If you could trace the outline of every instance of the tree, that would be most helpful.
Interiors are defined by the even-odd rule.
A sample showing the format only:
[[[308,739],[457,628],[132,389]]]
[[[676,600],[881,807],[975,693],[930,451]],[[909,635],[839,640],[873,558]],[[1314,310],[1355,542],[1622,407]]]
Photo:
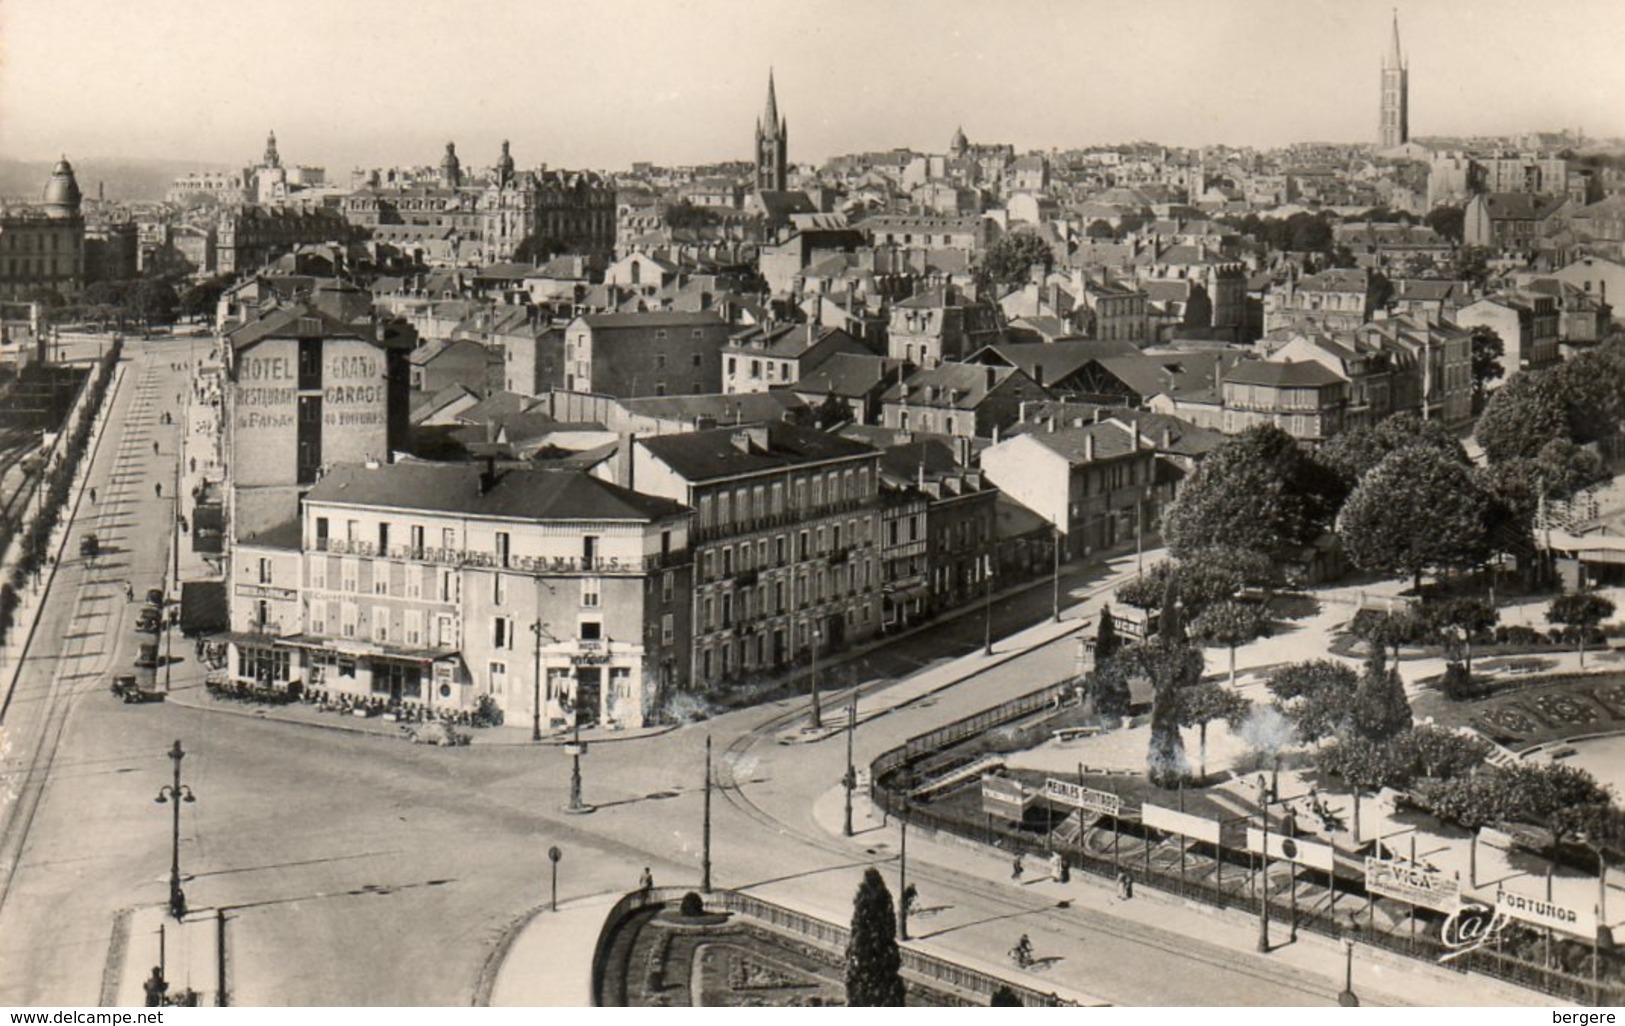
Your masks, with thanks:
[[[1368,659],[1355,692],[1350,721],[1354,735],[1375,742],[1387,741],[1413,725],[1413,715],[1398,670],[1387,667],[1383,652],[1379,647]]]
[[[1229,682],[1233,688],[1236,678],[1235,652],[1237,647],[1262,636],[1268,629],[1268,618],[1257,604],[1227,600],[1207,607],[1190,622],[1189,631],[1192,637],[1207,643],[1226,646],[1229,657]]]
[[[1583,592],[1566,594],[1557,597],[1550,603],[1547,613],[1549,619],[1554,622],[1577,628],[1580,669],[1584,669],[1585,648],[1586,636],[1616,611],[1612,601],[1601,595]]]
[[[1115,238],[1116,233],[1108,221],[1101,219],[1094,219],[1085,228],[1084,233],[1087,238],[1107,240]]]
[[[128,301],[134,313],[145,325],[173,323],[179,300],[173,285],[159,279],[145,278],[137,282],[128,295]]]
[[[1436,206],[1423,217],[1427,224],[1438,234],[1458,244],[1463,240],[1464,218],[1464,208],[1457,206]]]
[[[896,937],[896,923],[893,899],[878,869],[869,866],[865,871],[855,897],[846,960],[846,981],[847,1005],[853,1007],[902,1007],[904,1003],[904,985],[900,974],[901,956]]]
[[[1474,433],[1487,458],[1496,463],[1519,457],[1535,457],[1550,440],[1568,437],[1568,416],[1558,379],[1537,373],[1517,373],[1490,396],[1475,426]]]
[[[1180,691],[1199,683],[1203,669],[1203,660],[1199,651],[1185,642],[1160,634],[1136,647],[1122,653],[1114,660],[1150,680],[1153,690],[1150,742],[1147,759],[1149,780],[1157,786],[1166,788],[1177,787],[1186,774],[1186,765],[1180,733]]]
[[[1292,723],[1297,736],[1303,743],[1312,743],[1325,737],[1345,733],[1349,721],[1359,681],[1357,673],[1347,665],[1327,659],[1319,659],[1285,665],[1275,670],[1266,685]]]
[[[1471,328],[1472,410],[1476,413],[1483,411],[1488,393],[1488,384],[1504,376],[1504,367],[1501,361],[1505,354],[1504,342],[1493,328],[1481,325]]]
[[[1106,718],[1119,718],[1128,714],[1131,704],[1131,690],[1129,679],[1135,672],[1135,666],[1125,658],[1127,652],[1119,652],[1116,656],[1103,662],[1098,660],[1095,668],[1086,681],[1090,700],[1097,715]]]
[[[1246,713],[1252,704],[1240,695],[1213,682],[1203,682],[1179,692],[1178,717],[1181,726],[1196,726],[1199,730],[1199,781],[1206,781],[1207,732],[1209,723],[1216,720],[1239,721]]]
[[[1117,600],[1144,612],[1161,606],[1168,581],[1173,573],[1173,565],[1167,561],[1153,565],[1149,571],[1123,582],[1115,590],[1114,594]]]
[[[229,276],[216,276],[188,286],[179,296],[178,311],[183,318],[209,318],[214,315],[220,298],[233,282]]]
[[[1489,541],[1485,525],[1489,501],[1464,465],[1423,447],[1393,452],[1363,478],[1345,503],[1339,521],[1339,534],[1352,561],[1364,570],[1409,574],[1418,590],[1424,570],[1471,567],[1488,557]]]
[[[1029,230],[1017,230],[1009,233],[995,241],[983,255],[979,273],[986,281],[1002,284],[1019,285],[1029,281],[1033,265],[1042,265],[1046,274],[1054,262],[1054,254],[1049,244],[1036,233]]]
[[[1407,411],[1392,415],[1373,425],[1365,425],[1333,436],[1316,454],[1317,458],[1341,474],[1350,488],[1389,455],[1400,450],[1420,447],[1430,449],[1465,466],[1470,464],[1465,451],[1455,435],[1438,421],[1424,419],[1415,412]]]
[[[1094,653],[1096,665],[1113,657],[1121,647],[1121,642],[1116,634],[1114,618],[1109,605],[1104,605],[1100,611]]]
[[[1341,479],[1279,427],[1259,424],[1214,450],[1185,482],[1179,496],[1164,517],[1164,537],[1176,558],[1209,548],[1240,549],[1268,557],[1312,543],[1329,527],[1346,492]]]
[[[1459,630],[1469,681],[1471,676],[1472,638],[1476,635],[1492,629],[1498,620],[1497,610],[1488,600],[1480,598],[1464,597],[1451,600],[1433,607],[1424,607],[1424,613],[1442,638],[1453,642]]]

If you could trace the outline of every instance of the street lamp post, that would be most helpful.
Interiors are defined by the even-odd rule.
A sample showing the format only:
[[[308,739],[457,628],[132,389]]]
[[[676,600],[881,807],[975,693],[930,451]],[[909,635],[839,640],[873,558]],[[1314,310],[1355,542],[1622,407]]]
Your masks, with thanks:
[[[818,684],[818,651],[822,634],[820,626],[815,621],[811,630],[811,694],[810,729],[817,730],[822,728],[820,696]]]
[[[843,835],[847,837],[853,836],[853,794],[856,782],[855,768],[853,758],[853,750],[857,705],[857,696],[855,691],[851,698],[848,711],[846,735],[846,768],[843,780],[845,793],[843,831]]]
[[[550,911],[557,912],[557,890],[558,866],[563,854],[558,846],[550,846],[547,853],[551,867]]]
[[[1360,1007],[1360,1002],[1352,987],[1352,962],[1355,944],[1351,937],[1345,936],[1341,941],[1345,955],[1345,986],[1338,996],[1338,1005],[1344,1007]]]
[[[594,807],[584,804],[582,797],[581,758],[586,749],[579,737],[580,711],[577,705],[579,695],[572,695],[569,700],[567,711],[571,718],[572,740],[567,749],[572,758],[569,804],[566,811],[572,813],[583,813],[592,811]]]
[[[190,788],[181,783],[181,762],[185,755],[180,741],[176,740],[167,755],[173,762],[173,783],[161,787],[155,800],[159,804],[172,803],[172,861],[170,873],[169,910],[177,921],[183,921],[186,913],[186,901],[182,887],[179,860],[180,807],[183,802],[189,803],[196,800]]]

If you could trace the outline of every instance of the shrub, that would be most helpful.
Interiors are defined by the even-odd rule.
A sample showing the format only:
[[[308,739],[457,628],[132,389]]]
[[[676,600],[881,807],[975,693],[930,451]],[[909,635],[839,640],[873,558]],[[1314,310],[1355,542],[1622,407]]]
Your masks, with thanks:
[[[691,891],[685,893],[680,902],[679,913],[685,917],[698,917],[705,914],[704,904],[698,892]]]
[[[1447,664],[1443,677],[1440,683],[1440,688],[1447,698],[1457,701],[1471,699],[1479,696],[1483,690],[1473,679],[1462,663],[1452,661]]]

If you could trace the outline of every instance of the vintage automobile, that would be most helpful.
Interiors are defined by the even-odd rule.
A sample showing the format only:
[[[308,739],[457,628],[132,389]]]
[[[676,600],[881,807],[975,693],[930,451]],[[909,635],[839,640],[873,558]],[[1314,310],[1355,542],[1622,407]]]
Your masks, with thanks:
[[[158,646],[156,642],[143,642],[139,644],[138,653],[135,660],[136,668],[153,669],[159,665],[159,659]]]
[[[155,587],[147,589],[146,596],[146,602],[149,604],[162,607],[165,601],[165,595],[163,589]]]
[[[84,536],[81,541],[80,550],[80,555],[85,558],[92,559],[99,555],[99,540],[97,534],[91,533]]]
[[[158,607],[146,604],[138,614],[136,629],[141,632],[156,633],[162,628],[162,612]]]
[[[128,704],[164,701],[164,692],[153,687],[151,681],[142,681],[132,675],[121,675],[114,678],[110,689],[112,694]]]

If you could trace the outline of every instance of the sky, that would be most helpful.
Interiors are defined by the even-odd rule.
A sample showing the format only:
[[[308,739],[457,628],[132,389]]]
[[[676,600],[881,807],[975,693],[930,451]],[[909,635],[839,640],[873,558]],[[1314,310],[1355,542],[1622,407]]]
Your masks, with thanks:
[[[1173,145],[1277,145],[1301,140],[1371,141],[1376,133],[1380,63],[1390,34],[1391,3],[1356,0],[566,0],[314,0],[295,4],[226,0],[0,0],[0,158],[161,157],[243,166],[257,161],[268,129],[276,130],[283,161],[328,167],[436,165],[447,141],[455,141],[465,167],[489,166],[506,137],[520,166],[620,169],[642,160],[675,165],[748,158],[771,67],[789,129],[791,161],[814,163],[840,153],[904,146],[941,152],[960,123],[973,142],[1008,142],[1025,151],[1147,139]],[[1497,134],[1579,127],[1590,137],[1625,136],[1625,3],[1612,0],[1406,0],[1397,8],[1409,67],[1412,135]]]

